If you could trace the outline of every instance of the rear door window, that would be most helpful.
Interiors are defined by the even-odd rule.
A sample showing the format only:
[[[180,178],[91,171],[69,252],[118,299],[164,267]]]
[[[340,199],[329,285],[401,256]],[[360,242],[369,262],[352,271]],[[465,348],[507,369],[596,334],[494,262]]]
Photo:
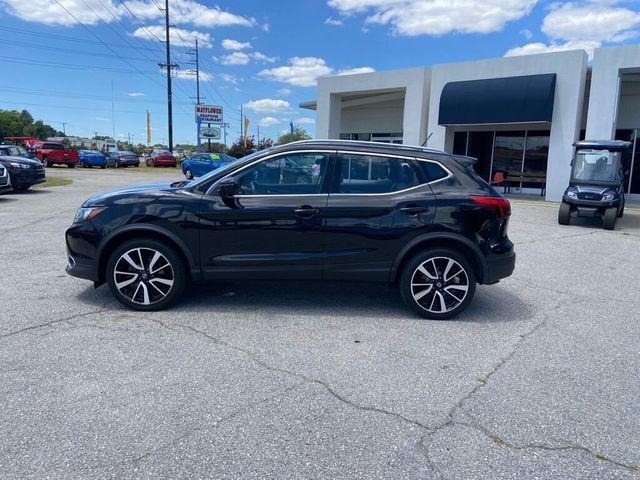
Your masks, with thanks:
[[[379,156],[360,154],[341,154],[339,158],[339,183],[337,187],[337,193],[356,194],[381,194],[404,190],[420,184],[412,161],[395,157]]]

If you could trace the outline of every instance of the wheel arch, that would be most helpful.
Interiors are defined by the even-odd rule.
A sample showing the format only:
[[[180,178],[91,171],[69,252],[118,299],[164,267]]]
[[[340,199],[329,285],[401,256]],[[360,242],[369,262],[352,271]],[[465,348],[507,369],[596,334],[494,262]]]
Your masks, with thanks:
[[[185,263],[192,279],[199,279],[201,276],[201,271],[192,253],[185,243],[176,235],[160,227],[153,225],[132,225],[120,229],[109,234],[103,241],[99,247],[97,252],[98,264],[98,273],[99,283],[104,283],[106,276],[106,266],[111,253],[120,245],[124,242],[137,238],[152,239],[165,243],[176,251]]]
[[[487,276],[487,265],[479,248],[472,242],[468,239],[460,235],[446,232],[432,233],[421,236],[408,243],[398,254],[395,259],[390,272],[389,283],[395,283],[398,279],[405,266],[415,254],[427,249],[442,248],[446,248],[455,250],[461,254],[469,261],[473,268],[478,283],[483,284]]]

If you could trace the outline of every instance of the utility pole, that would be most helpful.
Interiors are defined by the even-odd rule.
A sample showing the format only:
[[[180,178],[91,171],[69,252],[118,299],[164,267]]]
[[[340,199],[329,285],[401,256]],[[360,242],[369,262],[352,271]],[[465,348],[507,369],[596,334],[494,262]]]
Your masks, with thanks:
[[[170,23],[169,0],[165,0],[165,22],[166,34],[165,38],[166,44],[166,63],[162,64],[159,64],[161,68],[166,68],[167,74],[167,100],[168,122],[168,140],[169,142],[168,147],[170,152],[173,152],[173,130],[172,107],[172,80],[171,76],[173,68],[177,68],[179,65],[171,63],[170,47]]]
[[[115,141],[115,117],[114,96],[114,84],[112,79],[111,84],[111,90],[112,96],[111,100],[112,106],[112,136]]]
[[[261,143],[260,142],[260,127],[258,122],[257,127],[257,144]]]
[[[203,97],[200,96],[200,86],[199,63],[199,51],[198,40],[196,37],[195,42],[195,50],[189,50],[187,53],[194,56],[194,60],[188,63],[195,66],[196,84],[196,105],[200,104]],[[196,122],[197,132],[196,131],[197,141],[197,151],[201,151],[201,144],[200,133],[201,121],[199,117]],[[193,71],[188,73],[192,76]]]
[[[66,137],[66,122],[61,122],[63,127],[63,136]]]
[[[227,147],[227,128],[231,127],[229,123],[224,123],[220,126],[223,128],[224,136],[224,140],[225,150]]]

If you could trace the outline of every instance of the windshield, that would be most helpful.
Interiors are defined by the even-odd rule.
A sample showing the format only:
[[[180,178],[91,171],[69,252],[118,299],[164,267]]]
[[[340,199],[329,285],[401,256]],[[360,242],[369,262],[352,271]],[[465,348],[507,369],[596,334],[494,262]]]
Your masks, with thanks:
[[[581,149],[576,151],[576,156],[573,164],[572,179],[588,182],[617,182],[621,181],[620,175],[621,169],[621,151],[616,151],[593,149]]]
[[[5,155],[19,157],[30,158],[29,154],[28,153],[23,147],[17,146],[3,146],[1,150],[2,154]]]
[[[213,177],[222,177],[229,171],[233,170],[235,166],[246,161],[249,161],[254,158],[267,153],[274,149],[276,147],[272,147],[268,149],[257,151],[239,159],[235,159],[228,157],[233,160],[220,167],[215,169],[200,177],[189,182],[185,187],[194,187],[199,190],[203,190],[200,187],[206,184]]]

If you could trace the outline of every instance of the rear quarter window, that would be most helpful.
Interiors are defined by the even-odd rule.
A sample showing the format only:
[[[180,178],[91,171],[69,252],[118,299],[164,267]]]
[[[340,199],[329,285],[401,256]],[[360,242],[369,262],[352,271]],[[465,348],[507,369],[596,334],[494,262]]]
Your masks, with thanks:
[[[449,174],[440,164],[432,161],[419,161],[420,166],[421,166],[426,178],[428,183],[446,178]]]

